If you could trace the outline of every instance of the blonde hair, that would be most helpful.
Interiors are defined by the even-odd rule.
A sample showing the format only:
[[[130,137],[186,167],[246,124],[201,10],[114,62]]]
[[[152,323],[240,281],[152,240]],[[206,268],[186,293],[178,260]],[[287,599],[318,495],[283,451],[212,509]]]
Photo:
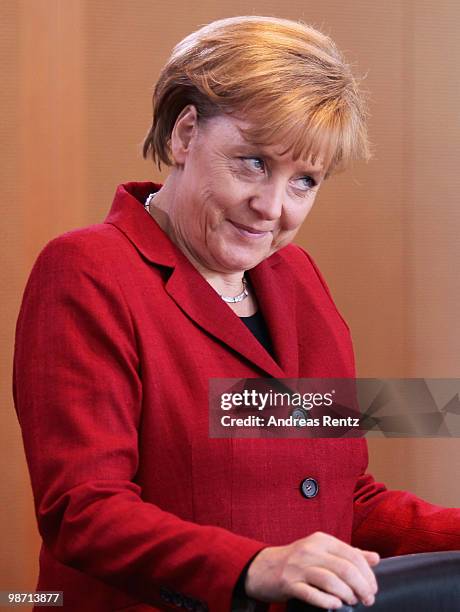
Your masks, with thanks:
[[[176,119],[185,106],[194,104],[200,121],[223,113],[249,120],[251,127],[242,131],[253,144],[267,145],[285,143],[295,159],[322,157],[329,174],[344,168],[350,160],[370,157],[366,125],[366,103],[357,81],[332,40],[311,26],[286,19],[252,16],[242,16],[215,21],[190,34],[175,46],[169,59],[161,72],[153,93],[153,122],[143,144],[143,158],[151,156],[161,169],[161,162],[171,166],[170,138]]]

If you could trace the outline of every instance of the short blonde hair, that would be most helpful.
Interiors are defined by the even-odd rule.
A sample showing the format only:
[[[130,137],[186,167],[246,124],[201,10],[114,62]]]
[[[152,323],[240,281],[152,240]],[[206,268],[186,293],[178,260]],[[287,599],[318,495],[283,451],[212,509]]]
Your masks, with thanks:
[[[267,145],[285,143],[295,159],[301,157],[315,159],[320,155],[330,174],[344,168],[351,159],[369,159],[370,153],[366,125],[366,103],[357,81],[332,40],[314,28],[303,23],[273,17],[242,16],[215,21],[190,34],[175,46],[169,59],[161,72],[153,93],[153,122],[143,144],[143,158],[151,156],[160,169],[162,164],[171,165],[170,138],[176,119],[185,106],[193,103],[201,121],[222,113],[233,114],[250,122],[251,127],[243,135],[255,144]]]

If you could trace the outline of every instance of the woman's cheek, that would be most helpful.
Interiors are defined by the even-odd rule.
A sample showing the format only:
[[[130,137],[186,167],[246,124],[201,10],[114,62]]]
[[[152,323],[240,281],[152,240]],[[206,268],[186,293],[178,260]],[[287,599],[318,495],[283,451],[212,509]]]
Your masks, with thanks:
[[[300,227],[312,208],[312,203],[308,202],[303,206],[299,206],[288,216],[287,227],[288,230],[297,232]]]
[[[275,238],[272,245],[271,253],[275,252],[291,243],[297,233],[297,229],[290,231],[285,230],[280,232]]]

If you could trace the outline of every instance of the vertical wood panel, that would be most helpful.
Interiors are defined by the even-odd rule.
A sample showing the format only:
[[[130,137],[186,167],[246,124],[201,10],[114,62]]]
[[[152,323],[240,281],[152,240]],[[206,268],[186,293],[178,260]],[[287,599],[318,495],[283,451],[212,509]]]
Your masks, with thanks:
[[[20,136],[21,154],[20,167],[22,180],[20,186],[22,202],[27,212],[25,223],[28,255],[35,255],[49,238],[86,222],[87,190],[87,96],[82,61],[85,45],[86,33],[83,27],[85,3],[80,0],[23,0],[19,1],[21,37],[20,58],[21,85],[20,100],[21,127]]]
[[[413,124],[413,170],[412,174],[413,238],[412,302],[414,306],[414,370],[418,375],[451,377],[460,376],[460,336],[459,313],[460,281],[460,176],[459,168],[460,154],[460,82],[459,73],[460,51],[459,25],[460,21],[460,5],[453,0],[440,0],[434,3],[423,0],[417,3],[413,15],[415,32],[414,51],[414,88],[412,104]]]
[[[404,114],[405,129],[404,148],[406,161],[404,165],[402,212],[405,228],[404,258],[400,265],[404,270],[408,314],[405,333],[408,352],[403,375],[417,377],[458,377],[460,370],[460,328],[458,321],[460,294],[460,210],[459,205],[460,175],[457,169],[460,152],[460,122],[458,118],[460,103],[460,82],[458,78],[458,66],[460,59],[460,42],[458,36],[460,6],[452,0],[428,1],[404,2]],[[412,440],[371,440],[371,468],[380,479],[398,488],[408,488],[432,502],[452,506],[460,506],[460,444],[458,439],[418,439]]]
[[[13,406],[11,388],[14,329],[25,282],[37,253],[49,239],[67,230],[87,223],[87,169],[86,90],[82,63],[85,35],[82,25],[85,5],[81,0],[19,0],[1,3],[2,29],[5,33],[1,42],[5,52],[2,56],[2,151],[1,155],[3,236],[2,290],[6,292],[1,304],[7,309],[2,319],[2,353],[1,394],[2,403],[7,409],[2,416],[2,449],[5,454],[2,463],[1,524],[0,588],[31,590],[35,587],[38,568],[39,539],[33,511],[33,502],[20,433]]]
[[[21,119],[18,108],[21,75],[19,71],[19,44],[18,35],[20,24],[18,4],[0,2],[0,68],[2,76],[2,85],[0,89],[0,136],[1,242],[0,289],[1,293],[0,356],[0,402],[1,408],[0,447],[2,451],[0,466],[1,479],[0,498],[0,589],[30,586],[36,572],[37,563],[35,542],[37,537],[29,539],[30,531],[33,527],[31,491],[22,448],[20,434],[11,399],[11,363],[13,351],[14,328],[25,271],[27,264],[23,246],[23,230],[24,212],[17,197],[17,186],[20,180],[19,168],[20,148],[18,140]]]

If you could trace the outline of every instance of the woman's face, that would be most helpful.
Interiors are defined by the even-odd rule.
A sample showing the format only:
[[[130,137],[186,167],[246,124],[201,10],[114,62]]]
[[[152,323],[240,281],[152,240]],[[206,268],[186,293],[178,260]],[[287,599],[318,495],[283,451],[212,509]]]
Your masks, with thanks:
[[[168,211],[176,242],[204,268],[223,273],[239,272],[250,269],[293,240],[299,228],[312,207],[325,171],[318,160],[315,166],[301,159],[294,161],[289,154],[279,155],[286,148],[281,141],[277,146],[262,147],[249,144],[239,131],[238,126],[247,127],[247,123],[226,115],[221,115],[197,124],[195,108],[191,107],[191,117],[185,113],[177,122],[171,141],[172,150],[176,163],[173,172],[175,178],[176,204]]]

